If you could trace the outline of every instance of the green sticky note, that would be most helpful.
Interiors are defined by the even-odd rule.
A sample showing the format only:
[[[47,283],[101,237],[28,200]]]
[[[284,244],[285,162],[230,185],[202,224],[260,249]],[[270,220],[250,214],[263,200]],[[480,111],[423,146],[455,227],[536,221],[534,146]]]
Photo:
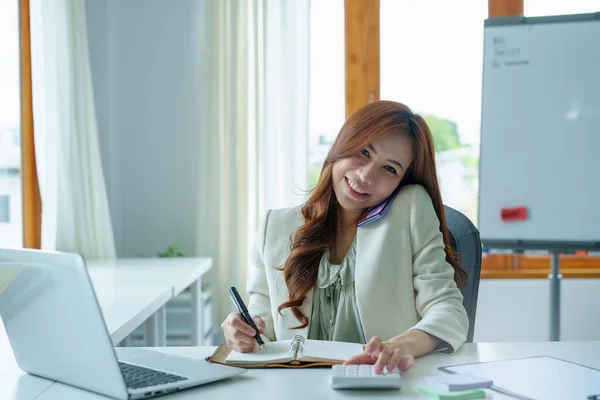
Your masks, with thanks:
[[[486,395],[484,391],[480,389],[476,389],[464,391],[450,392],[441,391],[432,387],[424,386],[417,387],[418,392],[433,399],[440,400],[457,400],[476,399],[480,399],[485,398]]]

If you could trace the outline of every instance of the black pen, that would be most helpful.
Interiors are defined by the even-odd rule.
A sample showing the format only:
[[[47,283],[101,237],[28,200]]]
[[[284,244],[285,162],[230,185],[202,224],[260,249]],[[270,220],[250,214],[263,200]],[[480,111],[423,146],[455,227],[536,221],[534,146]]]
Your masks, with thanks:
[[[256,331],[255,338],[257,342],[264,351],[266,351],[263,340],[260,336],[259,331],[254,322],[252,318],[251,318],[245,305],[236,288],[232,286],[229,291],[229,295],[236,307],[238,311],[242,316],[246,323]]]

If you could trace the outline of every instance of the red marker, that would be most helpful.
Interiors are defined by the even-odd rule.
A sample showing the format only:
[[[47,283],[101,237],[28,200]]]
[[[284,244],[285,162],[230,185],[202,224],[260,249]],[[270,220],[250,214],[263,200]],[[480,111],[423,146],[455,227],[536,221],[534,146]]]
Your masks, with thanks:
[[[502,208],[500,214],[502,221],[506,222],[511,221],[522,221],[527,219],[527,211],[525,207],[515,207],[511,208]]]

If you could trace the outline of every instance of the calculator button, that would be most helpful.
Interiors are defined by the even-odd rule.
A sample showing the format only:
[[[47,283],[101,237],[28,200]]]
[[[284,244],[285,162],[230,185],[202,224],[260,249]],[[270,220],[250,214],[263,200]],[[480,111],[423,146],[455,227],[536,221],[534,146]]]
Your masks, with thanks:
[[[330,380],[330,386],[334,389],[361,389],[369,388],[374,389],[378,388],[385,389],[400,388],[402,384],[402,378],[398,370],[388,371],[385,368],[383,374],[375,374],[373,365],[333,365]]]

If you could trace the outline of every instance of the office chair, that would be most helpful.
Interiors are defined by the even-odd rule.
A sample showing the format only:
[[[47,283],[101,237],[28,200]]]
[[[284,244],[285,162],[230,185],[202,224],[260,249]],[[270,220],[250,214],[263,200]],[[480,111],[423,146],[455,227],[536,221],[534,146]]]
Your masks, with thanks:
[[[458,254],[458,263],[468,272],[468,280],[465,286],[460,289],[464,297],[463,304],[467,312],[469,323],[469,328],[467,338],[467,342],[472,342],[473,340],[476,312],[482,257],[482,250],[479,232],[470,220],[462,213],[448,206],[444,206],[447,227],[450,234],[450,242],[451,246]]]

